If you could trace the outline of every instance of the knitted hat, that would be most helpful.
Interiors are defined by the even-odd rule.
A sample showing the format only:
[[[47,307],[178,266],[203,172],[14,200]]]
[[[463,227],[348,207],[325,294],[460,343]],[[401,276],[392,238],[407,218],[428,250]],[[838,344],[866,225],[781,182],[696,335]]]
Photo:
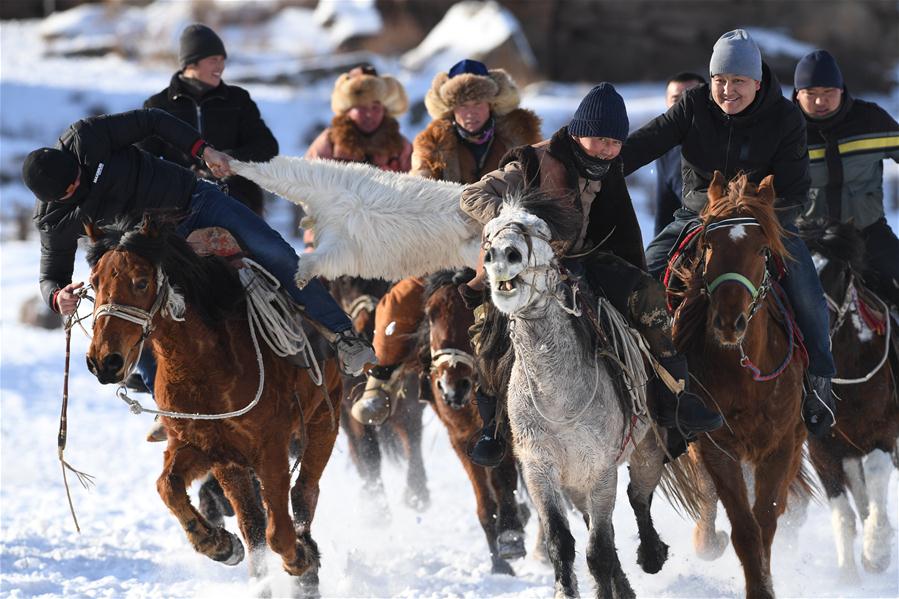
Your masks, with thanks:
[[[357,67],[341,75],[337,78],[331,98],[332,111],[337,115],[343,114],[354,107],[371,103],[377,101],[383,105],[388,115],[395,117],[405,112],[408,108],[408,98],[402,85],[396,78],[386,75],[380,77],[374,68],[366,65]]]
[[[29,153],[22,166],[22,177],[25,184],[35,195],[39,200],[46,202],[59,200],[66,194],[66,190],[77,178],[79,171],[79,164],[74,155],[66,151],[50,148],[40,148]]]
[[[467,102],[488,102],[493,114],[499,116],[507,114],[519,106],[520,98],[517,86],[508,74],[502,69],[488,69],[483,63],[469,58],[456,63],[448,72],[438,73],[433,80],[432,84],[425,97],[425,104],[429,114],[435,120],[451,116],[453,109]]]
[[[756,43],[744,29],[736,29],[722,35],[714,45],[709,67],[711,77],[721,74],[728,74],[745,76],[757,81],[762,81],[762,63],[760,51]]]
[[[623,99],[617,92],[612,84],[603,82],[592,89],[582,100],[568,126],[568,132],[575,137],[603,137],[625,141],[629,130],[629,120]]]
[[[840,69],[834,57],[825,50],[815,50],[802,58],[797,64],[794,75],[794,89],[799,90],[814,87],[837,88],[843,88],[844,82]]]
[[[223,43],[219,36],[210,28],[199,23],[195,23],[185,28],[181,33],[180,40],[179,60],[182,68],[208,57],[220,55],[227,58],[227,54]]]

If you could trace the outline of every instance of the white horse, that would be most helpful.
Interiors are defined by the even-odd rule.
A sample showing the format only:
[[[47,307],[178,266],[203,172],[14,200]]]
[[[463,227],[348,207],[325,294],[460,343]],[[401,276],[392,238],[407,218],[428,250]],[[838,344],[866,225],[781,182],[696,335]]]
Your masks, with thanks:
[[[385,171],[363,164],[279,156],[266,163],[246,163],[235,160],[229,161],[232,171],[251,180],[264,188],[302,206],[315,233],[315,251],[301,256],[296,277],[301,287],[318,274],[333,279],[341,275],[398,280],[411,276],[421,276],[444,269],[476,266],[479,251],[481,227],[460,210],[459,201],[464,185],[431,180],[406,174]]]
[[[551,210],[551,202],[538,196],[506,202],[499,216],[485,226],[486,253],[485,264],[494,306],[508,317],[514,358],[508,390],[507,405],[515,455],[521,463],[524,479],[546,533],[547,552],[555,570],[556,597],[577,596],[577,583],[573,569],[575,546],[566,517],[566,496],[586,517],[590,533],[586,559],[597,586],[597,597],[628,597],[635,596],[615,552],[612,514],[616,496],[618,465],[629,461],[631,478],[628,495],[637,519],[641,541],[637,560],[648,573],[658,572],[667,558],[667,546],[660,540],[650,517],[650,499],[662,475],[664,452],[643,410],[646,401],[633,401],[627,389],[615,379],[620,377],[598,353],[612,348],[599,347],[585,318],[578,319],[560,287],[560,269],[550,243],[552,236],[549,224],[535,215]],[[638,368],[642,368],[642,360],[637,349]]]

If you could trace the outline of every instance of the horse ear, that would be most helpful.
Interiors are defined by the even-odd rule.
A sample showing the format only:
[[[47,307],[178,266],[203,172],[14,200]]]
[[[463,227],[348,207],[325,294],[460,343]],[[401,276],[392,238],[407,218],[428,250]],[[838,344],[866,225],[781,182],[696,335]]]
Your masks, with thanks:
[[[105,236],[105,231],[96,224],[94,223],[85,223],[84,226],[85,233],[89,239],[92,244],[96,243]]]
[[[709,200],[713,203],[723,196],[725,195],[725,181],[724,176],[720,171],[715,170],[708,189],[708,194]]]
[[[138,227],[141,234],[149,238],[155,238],[160,235],[161,229],[159,222],[150,212],[146,212]]]
[[[773,183],[774,179],[774,175],[768,175],[759,184],[757,193],[758,197],[767,203],[773,204],[776,196]]]

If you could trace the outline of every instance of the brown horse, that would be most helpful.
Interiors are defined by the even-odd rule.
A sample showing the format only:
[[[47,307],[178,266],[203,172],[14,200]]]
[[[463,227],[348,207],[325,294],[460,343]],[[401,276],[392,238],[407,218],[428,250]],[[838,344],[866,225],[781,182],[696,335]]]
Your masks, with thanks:
[[[732,524],[732,543],[743,566],[748,597],[774,597],[770,568],[771,548],[779,517],[785,509],[788,490],[800,469],[802,445],[806,436],[801,416],[803,364],[796,358],[794,333],[769,278],[772,256],[789,260],[782,242],[783,232],[775,216],[773,178],[767,176],[757,188],[744,175],[733,180],[725,191],[723,176],[716,172],[708,191],[708,203],[702,214],[703,229],[693,260],[680,272],[687,285],[683,301],[675,313],[673,333],[677,347],[688,354],[692,372],[717,402],[727,425],[699,440],[699,453]],[[745,461],[753,467],[756,482],[754,503],[750,504],[740,464]]]
[[[87,356],[89,367],[102,384],[124,381],[137,362],[145,342],[153,349],[158,365],[155,383],[155,401],[163,411],[208,415],[239,411],[258,397],[258,403],[242,416],[224,419],[163,418],[168,434],[163,469],[156,486],[163,500],[179,521],[192,545],[199,553],[232,566],[242,560],[245,551],[238,537],[209,523],[192,505],[186,491],[191,482],[211,469],[236,511],[241,532],[250,549],[250,573],[255,579],[265,575],[264,549],[266,542],[283,559],[283,568],[296,579],[297,591],[311,590],[307,584],[317,584],[318,550],[310,532],[319,494],[319,480],[331,454],[337,432],[321,389],[314,383],[308,373],[281,358],[257,340],[249,326],[244,291],[236,271],[218,256],[199,257],[164,218],[147,215],[138,227],[116,226],[107,231],[92,229],[88,257],[96,303],[93,337]],[[298,480],[291,489],[288,444],[295,433],[304,451]],[[321,372],[328,395],[338,398],[342,387],[335,361],[328,358]],[[252,474],[259,478],[265,513],[253,487]],[[293,520],[287,502],[293,505]]]
[[[518,473],[514,458],[509,451],[499,466],[489,469],[473,464],[467,454],[468,443],[480,431],[482,424],[476,407],[472,402],[477,381],[477,372],[468,332],[474,321],[472,311],[466,308],[456,289],[453,270],[432,275],[426,282],[424,330],[428,332],[428,342],[431,358],[430,377],[434,398],[432,405],[449,434],[451,444],[468,476],[475,494],[478,518],[486,537],[491,557],[493,573],[515,574],[506,559],[523,557],[525,553],[523,538],[524,525],[519,516],[519,507],[516,500]]]
[[[831,507],[840,576],[844,582],[858,582],[854,550],[856,515],[849,503],[847,487],[854,499],[859,518],[864,527],[862,561],[866,571],[881,572],[890,564],[892,529],[888,519],[887,490],[892,469],[888,455],[896,452],[899,433],[899,405],[893,361],[889,359],[889,316],[887,307],[864,286],[864,240],[852,223],[817,223],[804,226],[801,233],[815,260],[831,313],[831,338],[837,373],[834,382],[840,401],[837,421],[826,439],[809,438],[809,447],[813,465],[821,480]]]
[[[353,377],[344,376],[345,397],[341,404],[341,422],[348,439],[351,458],[363,482],[363,492],[366,497],[362,506],[370,511],[373,519],[385,517],[389,512],[381,475],[381,446],[390,455],[403,455],[408,463],[406,488],[404,494],[405,503],[416,510],[426,509],[430,501],[421,449],[423,405],[419,401],[417,359],[411,355],[409,368],[402,374],[394,391],[398,396],[392,402],[394,413],[382,426],[362,425],[350,415],[351,405],[361,396],[365,383],[365,376]],[[375,313],[379,301],[391,286],[389,282],[351,277],[340,277],[330,283],[330,291],[350,316],[356,332],[370,340],[374,337]]]

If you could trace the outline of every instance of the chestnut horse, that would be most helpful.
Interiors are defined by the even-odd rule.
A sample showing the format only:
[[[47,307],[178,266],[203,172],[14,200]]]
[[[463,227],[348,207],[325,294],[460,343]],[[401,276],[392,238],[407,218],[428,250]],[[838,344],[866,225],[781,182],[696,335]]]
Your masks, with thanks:
[[[419,402],[417,360],[413,360],[413,368],[404,374],[398,386],[403,386],[401,397],[394,397],[392,401],[394,412],[382,426],[365,425],[355,420],[350,413],[351,405],[361,396],[365,383],[365,376],[352,377],[344,376],[345,397],[341,404],[341,422],[348,439],[351,458],[363,482],[363,508],[369,511],[373,521],[387,516],[389,512],[381,475],[382,446],[388,455],[403,455],[408,463],[406,488],[404,494],[405,504],[419,511],[426,509],[430,501],[421,449],[423,405]],[[330,291],[350,317],[356,332],[369,340],[373,338],[377,305],[391,284],[382,280],[343,276],[330,282]]]
[[[831,507],[840,579],[846,582],[858,582],[858,576],[854,554],[856,515],[849,502],[847,488],[852,494],[863,529],[862,565],[870,572],[882,572],[890,563],[892,531],[888,516],[888,488],[892,470],[889,455],[896,452],[899,433],[899,413],[894,362],[889,359],[891,330],[887,306],[863,285],[865,247],[863,238],[852,223],[817,223],[804,225],[802,233],[816,263],[831,313],[831,338],[837,373],[834,382],[840,400],[837,421],[825,439],[809,438],[809,446],[812,463],[821,480]]]
[[[770,566],[771,548],[779,516],[784,512],[789,488],[800,469],[803,443],[806,435],[801,416],[803,365],[798,356],[791,320],[770,279],[773,259],[789,260],[782,242],[783,231],[775,215],[773,177],[766,177],[757,188],[744,175],[733,179],[726,190],[722,174],[716,172],[708,191],[708,203],[702,213],[703,229],[694,255],[680,272],[687,285],[683,301],[675,313],[673,331],[675,345],[688,355],[692,373],[717,402],[727,425],[699,439],[699,453],[732,524],[731,540],[744,570],[747,597],[774,597]],[[752,465],[756,482],[754,502],[750,503],[740,463]],[[715,498],[709,494],[706,510],[714,506]]]
[[[485,468],[472,463],[467,454],[469,442],[483,427],[473,399],[477,382],[477,371],[468,331],[474,322],[472,311],[466,308],[455,287],[466,272],[442,271],[426,279],[425,302],[425,321],[422,328],[426,333],[431,357],[430,376],[434,400],[432,406],[447,429],[451,444],[468,476],[475,494],[478,518],[486,537],[492,561],[492,573],[515,575],[507,559],[524,557],[524,524],[521,520],[517,501],[518,473],[514,458],[510,451],[496,468]],[[474,275],[468,270],[468,278]]]
[[[244,291],[236,271],[218,256],[198,256],[175,231],[170,217],[147,215],[137,227],[115,226],[108,230],[92,229],[88,260],[92,268],[90,282],[96,295],[93,336],[87,356],[89,367],[101,383],[120,383],[132,372],[146,341],[158,360],[154,397],[161,410],[195,414],[218,414],[241,410],[257,397],[258,403],[242,416],[225,419],[162,418],[168,433],[163,470],[156,484],[160,495],[180,523],[194,549],[212,559],[232,566],[242,560],[245,551],[237,536],[208,522],[191,503],[186,488],[210,469],[236,511],[241,532],[250,550],[250,574],[255,580],[265,576],[264,544],[282,557],[284,569],[294,577],[297,592],[309,590],[308,583],[317,584],[318,550],[309,530],[317,505],[320,479],[337,435],[324,394],[305,371],[276,356],[265,343],[259,342],[249,324]],[[341,384],[335,360],[328,358],[320,371],[329,396],[340,397]],[[291,489],[288,448],[295,433],[304,450],[298,479]],[[264,512],[254,489],[252,474],[259,478]],[[287,503],[292,502],[293,520]]]

